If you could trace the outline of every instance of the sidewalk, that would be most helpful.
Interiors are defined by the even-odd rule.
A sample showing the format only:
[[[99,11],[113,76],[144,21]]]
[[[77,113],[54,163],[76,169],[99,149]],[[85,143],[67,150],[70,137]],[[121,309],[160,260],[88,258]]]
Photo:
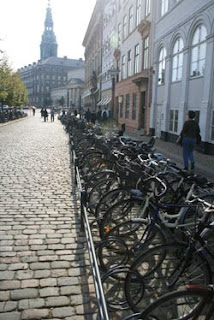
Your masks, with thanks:
[[[45,123],[37,112],[35,117],[31,116],[15,121],[0,126],[0,256],[0,320],[39,320],[43,319],[66,320],[93,320],[96,315],[95,295],[93,281],[90,272],[90,265],[85,235],[81,230],[80,213],[80,205],[70,165],[70,159],[68,137],[59,121]]]
[[[164,156],[170,159],[175,162],[178,166],[182,168],[183,166],[182,147],[174,143],[168,142],[166,142],[157,138],[154,147],[156,148],[156,152],[162,153]],[[214,182],[214,156],[210,155],[206,155],[195,151],[195,160],[196,166],[195,173],[198,174],[205,176],[209,181]],[[126,131],[124,135],[139,141],[144,141],[146,142],[151,138],[147,136],[143,136],[141,131],[139,130],[135,130],[137,131]]]

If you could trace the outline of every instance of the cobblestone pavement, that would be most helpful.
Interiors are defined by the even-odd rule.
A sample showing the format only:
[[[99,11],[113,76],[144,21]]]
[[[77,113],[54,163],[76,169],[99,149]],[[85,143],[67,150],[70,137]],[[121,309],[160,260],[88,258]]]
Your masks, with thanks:
[[[72,178],[67,135],[59,121],[44,123],[38,112],[35,117],[31,116],[15,122],[0,126],[0,320],[57,319],[71,320],[96,319],[96,309],[93,302],[95,297],[93,281],[90,275],[89,261],[84,234],[80,230],[80,219],[79,204]]]

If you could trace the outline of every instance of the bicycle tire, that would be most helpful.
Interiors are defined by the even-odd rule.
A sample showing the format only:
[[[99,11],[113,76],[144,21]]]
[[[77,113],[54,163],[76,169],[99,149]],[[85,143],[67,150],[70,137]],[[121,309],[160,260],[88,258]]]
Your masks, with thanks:
[[[82,176],[83,180],[87,179],[87,181],[85,185],[85,189],[87,192],[89,191],[98,183],[102,180],[108,179],[111,178],[116,178],[117,176],[116,172],[112,170],[103,170],[97,173],[92,174],[89,180],[88,176],[86,177]]]
[[[119,266],[126,265],[129,259],[129,253],[128,248],[126,244],[122,239],[115,237],[109,237],[97,244],[96,249],[99,265],[100,268],[102,272],[106,272],[110,270]]]
[[[205,255],[202,252],[195,250],[192,254],[191,260],[187,254],[189,247],[188,243],[176,242],[175,243],[167,244],[151,248],[139,256],[133,263],[130,269],[139,273],[144,278],[145,291],[143,299],[136,304],[137,297],[131,297],[129,287],[132,283],[132,279],[128,274],[125,287],[127,299],[133,311],[137,312],[141,312],[155,299],[156,299],[170,290],[176,289],[180,286],[188,283],[209,284],[212,280],[212,275],[211,270]],[[183,268],[185,263],[185,269]]]
[[[210,292],[209,290],[191,289],[185,287],[178,290],[171,292],[167,293],[155,301],[142,312],[141,315],[142,319],[148,320],[152,319],[163,320],[168,319],[179,320],[183,320],[194,319],[191,317],[196,317],[200,315],[203,308],[206,302],[207,298],[209,298]]]
[[[114,177],[108,179],[102,180],[95,185],[89,193],[88,196],[88,202],[87,206],[90,212],[94,214],[95,215],[96,206],[97,206],[101,198],[107,193],[111,190],[117,188],[119,183],[118,178],[119,177]]]
[[[199,207],[194,207],[186,208],[186,209],[180,219],[180,223],[184,225],[184,228],[186,228],[185,225],[189,227],[187,228],[191,231],[194,231],[197,226],[199,220],[203,215],[203,207],[200,206],[200,202],[199,205]],[[214,193],[207,193],[200,195],[197,196],[200,198],[206,201],[211,204],[214,204]],[[214,215],[212,214],[210,214],[209,222],[212,222],[214,219]]]
[[[118,202],[107,210],[107,211],[104,215],[99,225],[100,229],[100,235],[102,239],[108,232],[108,231],[118,224],[126,220],[129,220],[136,217],[141,216],[142,210],[143,199],[141,200],[131,198],[129,199],[123,200]],[[146,214],[143,215],[147,215],[148,208],[147,210],[146,208]]]
[[[155,223],[151,223],[149,219],[132,219],[121,223],[116,226],[109,231],[108,236],[116,236],[122,239],[126,244],[129,249],[133,254],[132,255],[136,258],[137,255],[141,254],[143,250],[147,250],[147,249],[167,242],[167,236],[163,229],[159,225]]]
[[[92,151],[84,156],[82,163],[80,164],[80,168],[83,176],[87,176],[88,174],[92,174],[99,171],[99,170],[103,170],[103,168],[107,168],[106,160],[103,158],[103,154],[101,152],[97,151]]]
[[[101,198],[97,206],[96,205],[95,216],[98,217],[103,217],[107,210],[116,203],[125,199],[130,199],[130,191],[126,189],[122,188],[116,188],[118,189],[111,190]]]
[[[144,286],[142,278],[136,273],[128,268],[122,267],[117,267],[117,268],[110,270],[102,277],[102,284],[105,297],[105,299],[109,308],[117,310],[126,310],[131,308],[127,302],[124,289],[125,281],[127,274],[132,274],[141,285],[137,292],[132,292],[134,293],[132,294],[137,294],[140,298],[143,296]],[[135,288],[133,288],[134,290],[135,291]]]

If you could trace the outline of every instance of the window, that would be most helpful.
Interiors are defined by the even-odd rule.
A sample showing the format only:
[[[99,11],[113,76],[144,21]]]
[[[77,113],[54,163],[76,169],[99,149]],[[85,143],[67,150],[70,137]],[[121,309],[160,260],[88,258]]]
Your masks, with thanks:
[[[173,48],[172,66],[172,82],[181,80],[182,76],[183,60],[183,49],[184,45],[183,44],[183,40],[179,37],[176,41]]]
[[[119,0],[119,4],[118,8],[119,12],[122,6],[122,0]]]
[[[139,72],[139,45],[138,43],[135,47],[134,58],[134,72],[135,74]]]
[[[135,93],[133,93],[133,97],[132,108],[132,120],[136,120],[136,116],[137,102],[136,104],[137,100],[137,94]]]
[[[214,110],[212,114],[212,119],[211,132],[211,140],[214,140]]]
[[[126,75],[125,76],[126,64],[126,59],[125,54],[122,58],[122,66],[121,71],[122,69],[122,74],[121,75],[122,79],[124,79]]]
[[[168,0],[161,0],[161,16],[163,16],[168,10]]]
[[[125,39],[127,37],[128,33],[127,18],[126,14],[123,19],[123,39]]]
[[[194,33],[192,42],[191,59],[191,77],[202,75],[204,74],[205,68],[206,48],[206,41],[207,33],[206,29],[203,25],[199,25],[201,26],[198,26]]]
[[[129,32],[130,34],[133,30],[133,7],[134,6],[130,7],[129,12]]]
[[[165,83],[165,66],[166,52],[165,48],[162,48],[160,51],[159,58],[158,75],[158,84],[160,85]]]
[[[120,108],[119,106],[120,114],[120,118],[123,118],[123,96],[120,96],[119,99],[120,99],[119,104]]]
[[[141,4],[141,0],[137,0],[136,9],[136,25],[138,26],[140,23],[140,18]]]
[[[127,69],[128,67],[127,71],[127,75],[130,76],[132,75],[132,56],[131,58],[132,54],[130,49],[128,52],[128,64]]]
[[[128,119],[129,117],[129,109],[130,101],[130,97],[127,93],[126,98],[125,113],[125,118]]]
[[[170,110],[170,118],[169,131],[174,132],[178,133],[177,132],[178,128],[178,110],[177,110],[173,109],[175,110]]]
[[[151,12],[151,0],[146,0],[146,4],[145,11],[146,16],[148,16]]]
[[[146,37],[144,40],[144,48],[143,63],[143,69],[148,69],[149,65],[149,37]]]
[[[122,31],[121,27],[121,23],[119,23],[118,26],[118,47],[121,43],[121,39],[122,41],[121,35],[121,31]]]

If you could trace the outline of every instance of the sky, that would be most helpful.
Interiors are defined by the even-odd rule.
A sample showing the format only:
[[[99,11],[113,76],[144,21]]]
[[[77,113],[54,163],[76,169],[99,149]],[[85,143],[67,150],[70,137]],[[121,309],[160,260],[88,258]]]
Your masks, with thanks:
[[[0,50],[3,50],[7,57],[11,66],[14,71],[31,63],[36,62],[40,59],[40,45],[44,29],[44,25],[48,0],[0,0]],[[96,1],[97,0],[50,0],[50,4],[52,9],[52,15],[54,24],[53,28],[58,45],[58,57],[66,57],[74,59],[84,58],[84,48],[82,44]]]

